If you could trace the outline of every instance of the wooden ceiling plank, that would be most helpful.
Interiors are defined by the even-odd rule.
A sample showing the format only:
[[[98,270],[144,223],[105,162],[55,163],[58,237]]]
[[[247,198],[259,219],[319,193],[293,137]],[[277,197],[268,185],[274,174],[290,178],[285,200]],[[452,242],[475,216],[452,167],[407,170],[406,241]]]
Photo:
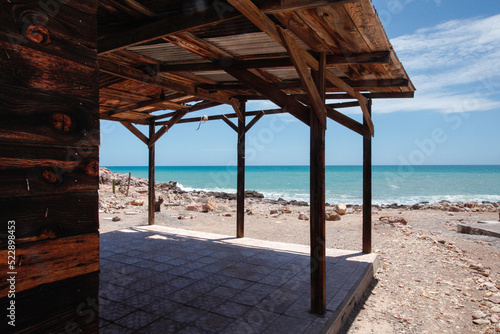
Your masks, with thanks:
[[[357,54],[343,55],[327,55],[327,65],[363,64],[388,63],[390,60],[390,51],[381,51],[379,52],[361,53]],[[262,69],[269,68],[282,68],[291,67],[294,65],[286,53],[279,57],[266,58],[263,54],[261,59],[243,60],[231,60],[229,67],[237,69],[249,69],[258,68]],[[220,66],[218,62],[198,62],[200,63],[180,64],[173,65],[167,64],[159,64],[159,72],[182,72],[186,71],[195,72],[215,71],[220,70]]]
[[[108,61],[101,59],[99,63],[101,71],[107,73],[120,77],[131,80],[160,87],[162,87],[186,94],[196,96],[201,98],[219,102],[229,104],[229,96],[218,93],[211,93],[202,89],[193,86],[175,82],[166,79],[159,76],[153,77],[146,75],[143,71],[133,68],[125,66],[121,66]]]
[[[131,29],[117,29],[120,33],[110,34],[104,36],[100,36],[98,43],[98,53],[105,53],[157,39],[170,34],[205,25],[234,18],[241,15],[238,11],[222,2],[207,6],[198,11],[192,11],[179,15],[170,15]],[[290,0],[286,1],[276,0],[257,0],[260,7],[264,12],[272,14],[287,11],[291,11],[299,9],[320,7],[338,3],[349,3],[358,1],[356,0]]]
[[[268,17],[255,6],[251,0],[228,0],[228,2],[241,12],[246,17],[258,27],[283,46],[283,42],[280,37],[276,26],[269,17]],[[359,93],[332,72],[330,70],[326,70],[325,72],[327,80],[344,91],[352,97],[356,98],[359,102],[365,118],[373,136],[374,129],[370,114],[368,113],[367,100],[364,96]],[[300,48],[301,57],[306,61],[307,65],[311,67],[314,71],[319,71],[319,63],[312,55],[302,48]]]

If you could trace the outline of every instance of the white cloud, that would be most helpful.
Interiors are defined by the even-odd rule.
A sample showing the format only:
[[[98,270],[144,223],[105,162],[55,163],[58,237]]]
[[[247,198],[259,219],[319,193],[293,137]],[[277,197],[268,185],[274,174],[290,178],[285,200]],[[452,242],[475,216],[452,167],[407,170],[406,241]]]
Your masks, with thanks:
[[[485,18],[476,18],[461,20],[453,20],[433,27],[420,29],[413,34],[399,37],[391,40],[398,56],[404,65],[417,89],[417,93],[414,100],[382,102],[383,110],[376,110],[380,112],[434,110],[445,113],[478,110],[488,110],[500,107],[499,95],[500,85],[500,32],[500,14]],[[460,107],[468,104],[475,107]]]

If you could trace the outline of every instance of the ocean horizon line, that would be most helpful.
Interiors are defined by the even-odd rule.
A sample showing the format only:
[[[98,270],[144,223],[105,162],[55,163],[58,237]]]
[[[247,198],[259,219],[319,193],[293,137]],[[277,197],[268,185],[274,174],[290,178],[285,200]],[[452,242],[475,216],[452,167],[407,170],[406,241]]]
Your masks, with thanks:
[[[385,164],[372,164],[372,167],[437,167],[458,167],[462,166],[467,167],[475,166],[494,167],[500,167],[500,164],[437,164],[405,165],[399,164],[395,165]],[[155,167],[235,167],[238,165],[155,165]],[[247,167],[309,167],[309,165],[272,165],[244,165]],[[110,168],[115,167],[125,168],[126,167],[148,167],[148,165],[100,165],[100,167]],[[325,165],[325,167],[362,167],[362,164],[356,165],[352,165]]]

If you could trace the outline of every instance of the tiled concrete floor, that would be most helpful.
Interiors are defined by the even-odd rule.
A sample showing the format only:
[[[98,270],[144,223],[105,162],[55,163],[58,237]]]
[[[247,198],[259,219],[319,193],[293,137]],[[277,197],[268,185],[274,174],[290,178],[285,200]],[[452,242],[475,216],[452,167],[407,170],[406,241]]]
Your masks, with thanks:
[[[327,313],[323,318],[309,313],[310,303],[309,246],[270,242],[252,239],[238,239],[220,235],[189,231],[158,226],[132,228],[101,234],[100,315],[100,333],[263,333],[306,333],[310,334],[326,332],[340,313],[339,306],[344,307],[360,282],[370,280],[373,266],[377,259],[375,255],[365,255],[351,251],[327,250]]]

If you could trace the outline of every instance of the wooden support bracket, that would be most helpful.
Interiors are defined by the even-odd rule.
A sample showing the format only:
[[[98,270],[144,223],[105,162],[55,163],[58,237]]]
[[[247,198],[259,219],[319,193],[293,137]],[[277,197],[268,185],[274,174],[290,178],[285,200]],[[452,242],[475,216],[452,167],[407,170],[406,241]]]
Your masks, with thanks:
[[[244,133],[245,131],[245,133],[249,131],[253,126],[254,125],[265,115],[265,112],[263,111],[261,111],[246,125]]]
[[[151,148],[155,143],[158,139],[159,139],[175,124],[184,116],[187,114],[188,110],[187,109],[184,109],[180,110],[165,124],[155,133],[152,135],[148,142],[148,147]]]
[[[140,131],[133,125],[131,123],[123,122],[119,122],[125,127],[139,139],[147,145],[148,145],[149,139]]]
[[[221,119],[235,131],[238,132],[238,127],[231,121],[229,119],[226,115],[222,115],[222,118]]]
[[[240,102],[237,100],[233,98],[232,98],[228,101],[230,101],[231,105],[233,108],[238,117],[239,120],[244,121],[244,117],[241,111],[240,106]]]

